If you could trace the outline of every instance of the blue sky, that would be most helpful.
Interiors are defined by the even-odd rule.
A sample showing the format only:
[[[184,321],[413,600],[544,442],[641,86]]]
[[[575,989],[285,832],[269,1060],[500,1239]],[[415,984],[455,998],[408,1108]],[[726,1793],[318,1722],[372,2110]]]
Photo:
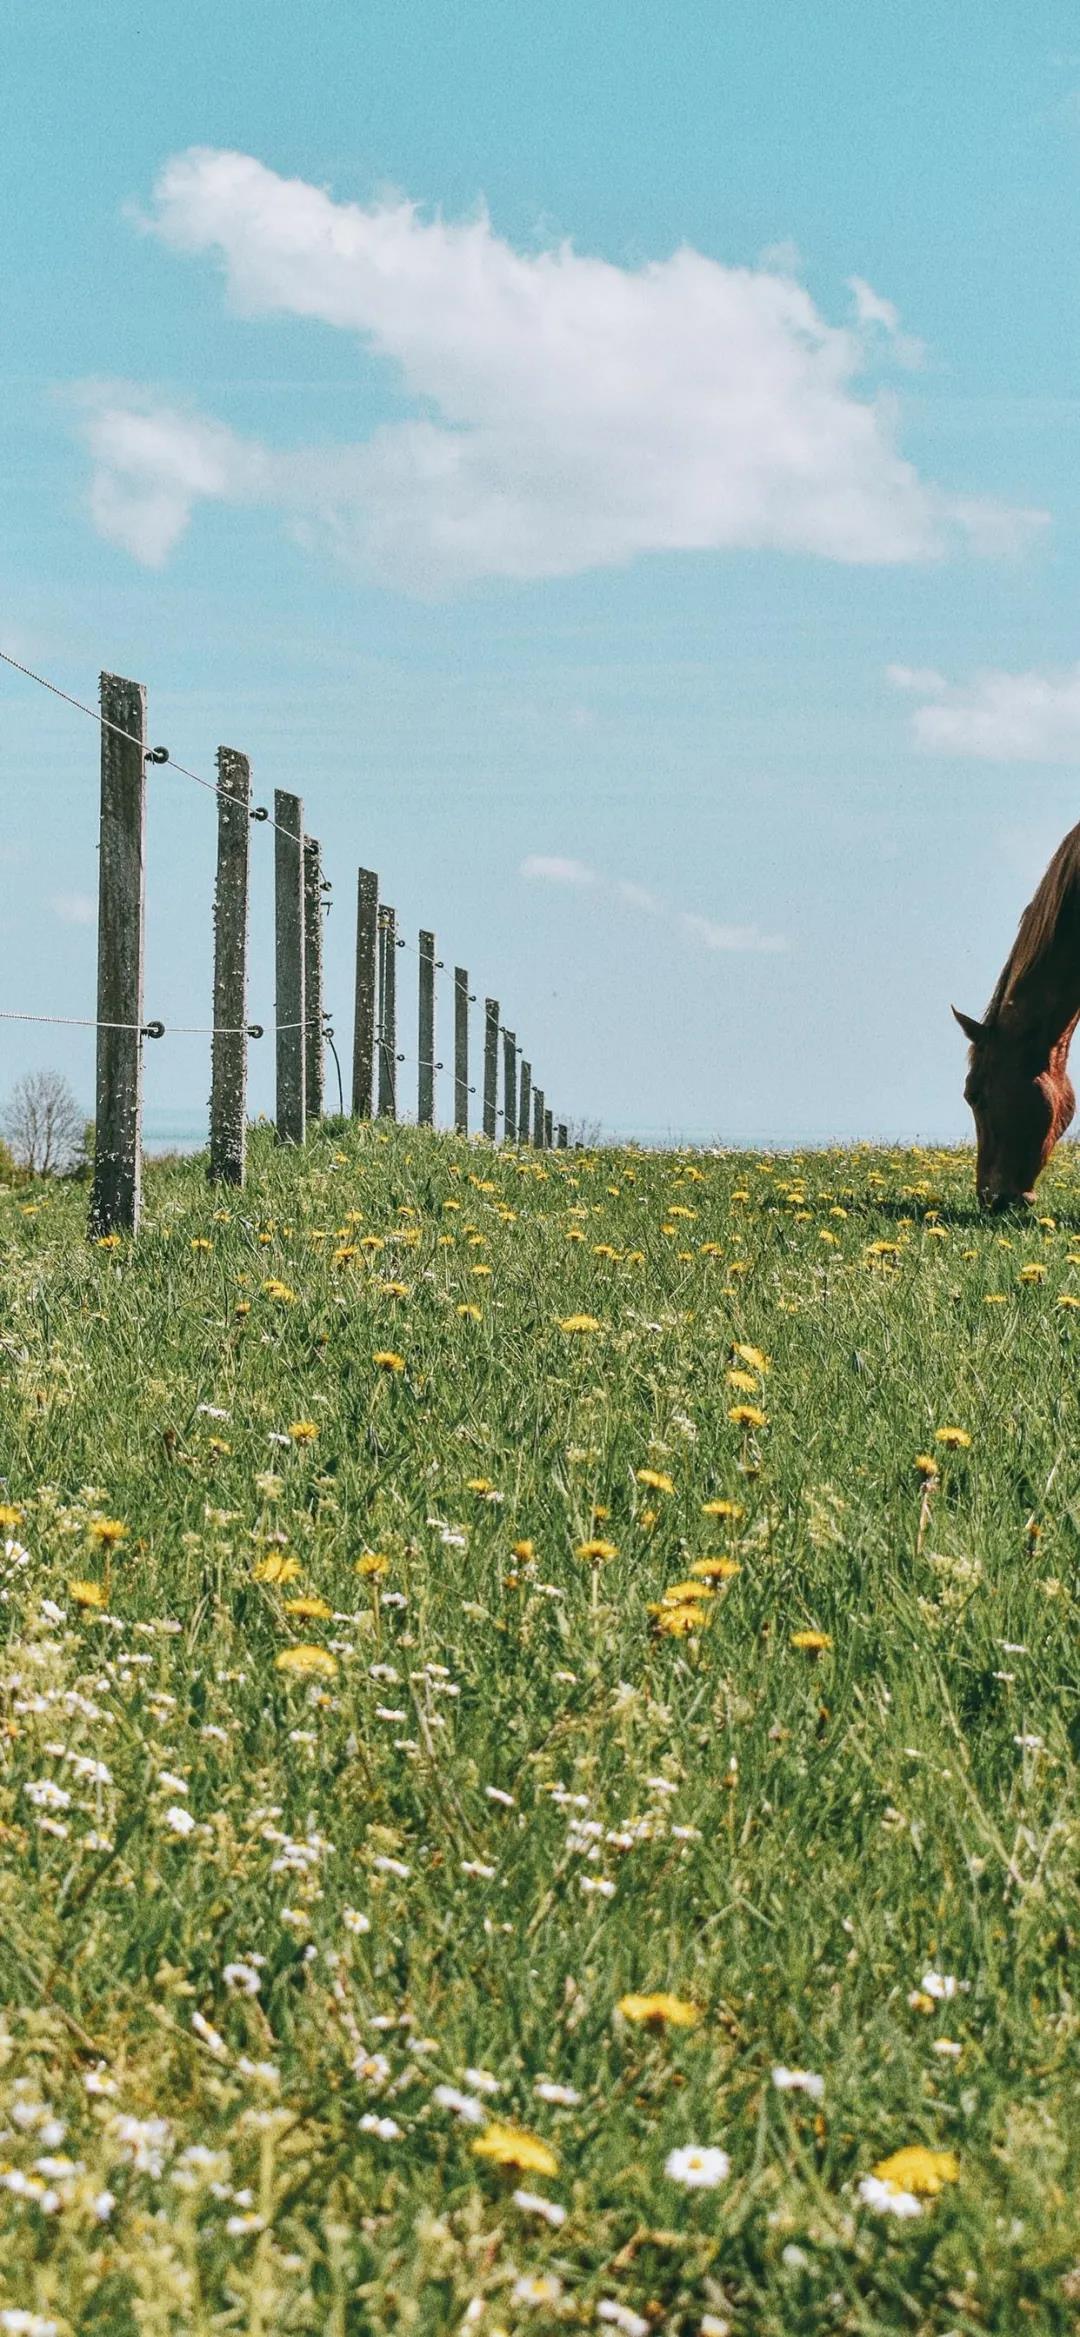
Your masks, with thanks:
[[[259,796],[296,786],[334,881],[327,991],[348,1050],[355,867],[374,865],[410,936],[421,923],[503,1003],[560,1112],[633,1134],[690,1131],[732,1141],[965,1135],[962,1046],[947,1005],[980,1010],[1048,853],[1080,811],[1078,236],[1080,49],[1072,8],[751,0],[587,11],[559,0],[345,4],[78,10],[41,0],[6,31],[0,643],[86,697],[102,665],[147,681],[152,734],[204,772],[221,740],[251,752]],[[93,1013],[97,753],[90,723],[0,671],[0,856],[7,881],[2,1006]],[[175,775],[151,778],[147,1013],[209,1020],[213,805]],[[198,1111],[209,1085],[204,1041],[175,1038],[147,1050],[147,1106],[162,1114]],[[0,1092],[27,1063],[57,1062],[91,1101],[90,1035],[0,1026]],[[255,836],[251,1012],[271,1018],[270,837]],[[271,1105],[270,1042],[253,1050],[252,1107]],[[411,960],[403,962],[404,1046],[415,1053]]]

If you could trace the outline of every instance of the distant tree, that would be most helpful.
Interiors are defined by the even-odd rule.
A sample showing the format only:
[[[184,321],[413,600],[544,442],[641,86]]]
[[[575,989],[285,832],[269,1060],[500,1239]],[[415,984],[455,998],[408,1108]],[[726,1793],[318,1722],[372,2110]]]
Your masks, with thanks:
[[[85,1118],[63,1074],[48,1069],[26,1073],[15,1085],[0,1117],[0,1124],[16,1163],[33,1174],[43,1176],[63,1174],[77,1166],[84,1152]]]

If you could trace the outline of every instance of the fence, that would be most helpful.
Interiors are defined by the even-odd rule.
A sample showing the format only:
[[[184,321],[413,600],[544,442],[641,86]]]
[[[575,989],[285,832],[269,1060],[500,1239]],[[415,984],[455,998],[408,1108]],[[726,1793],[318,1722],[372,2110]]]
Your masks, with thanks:
[[[168,749],[148,744],[146,689],[141,683],[102,673],[99,712],[0,650],[1,662],[99,722],[101,746],[97,1007],[94,1017],[43,1017],[0,1007],[0,1021],[68,1022],[96,1030],[96,1122],[90,1229],[97,1237],[138,1227],[141,1203],[143,1043],[168,1036],[164,1023],[144,1020],[146,765],[166,763],[217,798],[217,856],[213,916],[213,1018],[204,1031],[211,1041],[209,1176],[215,1183],[244,1183],[248,1043],[265,1033],[247,1017],[249,851],[252,825],[269,825],[274,835],[276,1127],[279,1142],[300,1145],[324,1109],[324,1046],[337,1053],[322,993],[322,915],[328,891],[318,841],[305,832],[303,799],[277,789],[273,813],[252,804],[250,760],[236,749],[220,747],[213,782],[171,758]],[[398,952],[411,950],[373,870],[358,869],[351,1111],[354,1119],[397,1118],[399,1110]],[[556,1122],[513,1031],[502,1022],[498,999],[484,1001],[481,1134],[508,1144],[567,1147],[567,1124]],[[417,1122],[435,1125],[436,1035],[436,975],[445,970],[432,929],[423,928],[417,944]],[[470,1008],[477,1003],[465,967],[453,969],[453,1129],[470,1134]]]

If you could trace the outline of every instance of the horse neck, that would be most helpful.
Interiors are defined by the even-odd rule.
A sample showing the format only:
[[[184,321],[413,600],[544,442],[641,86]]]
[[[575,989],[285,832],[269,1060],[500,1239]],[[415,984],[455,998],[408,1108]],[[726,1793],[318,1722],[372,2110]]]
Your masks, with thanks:
[[[1071,968],[1063,966],[1057,979],[1036,984],[1029,980],[1003,1010],[1001,1021],[1038,1059],[1039,1068],[1060,1078],[1064,1076],[1071,1041],[1080,1017],[1080,961]]]

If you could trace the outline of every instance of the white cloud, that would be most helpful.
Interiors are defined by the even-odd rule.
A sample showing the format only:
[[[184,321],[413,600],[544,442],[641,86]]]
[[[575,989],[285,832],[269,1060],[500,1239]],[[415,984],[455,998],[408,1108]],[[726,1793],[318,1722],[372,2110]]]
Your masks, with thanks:
[[[541,578],[621,563],[647,551],[770,547],[854,563],[933,559],[958,538],[1025,538],[1038,516],[948,498],[923,481],[892,444],[890,403],[860,382],[869,365],[894,352],[894,310],[866,285],[857,296],[867,314],[852,328],[829,325],[793,275],[723,264],[686,247],[634,270],[576,253],[569,243],[523,255],[495,234],[485,212],[450,224],[399,198],[361,207],[275,173],[245,154],[195,149],[166,164],[146,227],[177,253],[216,256],[233,306],[245,314],[303,316],[352,333],[393,366],[422,411],[351,444],[276,452],[136,392],[100,389],[91,396],[92,510],[100,531],[151,565],[166,558],[200,499],[280,506],[294,533],[393,585],[427,593],[480,577]]]
[[[51,900],[51,906],[55,915],[63,922],[79,925],[93,925],[97,918],[97,900],[91,895],[75,892],[55,894]]]
[[[937,669],[909,667],[901,664],[889,664],[885,670],[886,679],[893,688],[916,695],[927,696],[940,695],[946,691],[947,685],[945,678]]]
[[[982,672],[965,685],[951,687],[934,675],[935,701],[918,707],[910,718],[917,745],[928,751],[995,761],[1066,763],[1080,757],[1080,668],[1079,664],[1058,672],[1032,671],[1012,673],[992,669]]]
[[[735,926],[723,925],[696,913],[682,912],[677,921],[686,938],[700,942],[707,949],[714,952],[734,952],[773,953],[784,951],[788,945],[784,936],[763,934],[756,926]]]
[[[788,948],[783,936],[762,934],[755,926],[725,926],[695,912],[671,912],[663,901],[648,888],[632,880],[607,878],[575,858],[533,855],[522,861],[519,874],[574,887],[596,887],[639,914],[672,921],[685,938],[713,952],[734,952],[773,953]]]
[[[530,854],[521,864],[520,873],[526,877],[577,887],[590,886],[597,882],[596,873],[576,858]]]

